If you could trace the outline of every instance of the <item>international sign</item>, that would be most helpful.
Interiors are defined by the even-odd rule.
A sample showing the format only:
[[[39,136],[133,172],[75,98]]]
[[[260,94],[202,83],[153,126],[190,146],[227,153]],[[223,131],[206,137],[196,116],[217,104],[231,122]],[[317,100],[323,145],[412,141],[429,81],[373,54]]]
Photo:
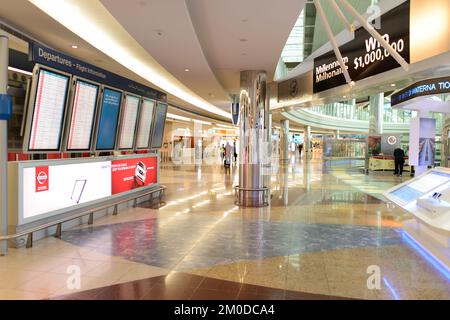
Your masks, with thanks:
[[[444,77],[440,78],[429,79],[417,82],[410,86],[393,94],[391,97],[391,106],[394,106],[417,97],[424,96],[440,94],[449,93],[450,91],[450,77]]]

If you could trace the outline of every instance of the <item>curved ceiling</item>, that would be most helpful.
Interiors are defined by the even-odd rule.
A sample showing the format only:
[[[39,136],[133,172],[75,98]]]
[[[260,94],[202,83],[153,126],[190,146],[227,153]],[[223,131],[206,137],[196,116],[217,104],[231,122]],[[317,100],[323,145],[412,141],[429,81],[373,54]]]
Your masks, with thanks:
[[[267,72],[267,80],[272,81],[276,67],[285,44],[294,25],[305,5],[306,0],[215,0],[186,0],[187,6],[204,53],[210,65],[216,76],[227,91],[233,94],[239,94],[240,70],[263,70]]]
[[[28,0],[2,0],[1,20],[49,46],[96,65],[167,92],[170,101],[206,116],[224,119],[228,111],[232,94],[239,94],[239,75],[241,70],[265,70],[271,82],[282,50],[292,28],[307,0],[169,0]],[[104,35],[104,41],[95,41],[94,33]],[[121,60],[119,56],[129,58],[133,63]],[[79,48],[75,50],[70,47],[76,43]],[[170,91],[171,85],[175,85],[176,89]],[[113,50],[106,50],[107,43]]]

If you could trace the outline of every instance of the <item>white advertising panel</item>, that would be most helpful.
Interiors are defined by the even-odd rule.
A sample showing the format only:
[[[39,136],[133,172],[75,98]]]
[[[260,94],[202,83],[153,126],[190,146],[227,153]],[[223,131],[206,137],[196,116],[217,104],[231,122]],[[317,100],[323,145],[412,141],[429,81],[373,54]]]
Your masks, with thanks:
[[[127,95],[125,99],[122,119],[121,128],[119,147],[121,149],[129,149],[133,148],[134,137],[136,125],[140,99],[138,97]]]
[[[151,100],[145,99],[144,98],[141,108],[139,123],[137,138],[136,144],[136,148],[140,149],[144,149],[149,147],[150,132],[152,123],[153,113],[155,102]]]
[[[99,88],[98,86],[90,83],[78,80],[76,83],[74,95],[71,119],[69,125],[69,134],[67,144],[67,150],[89,150],[91,145],[91,139],[93,128],[94,119]]]
[[[22,198],[23,218],[28,219],[47,213],[54,211],[68,208],[76,205],[111,196],[111,161],[100,161],[98,162],[47,166],[24,168],[22,178],[23,194]]]
[[[60,148],[61,135],[65,108],[69,77],[61,74],[43,69],[39,69],[38,80],[36,90],[36,96],[34,101],[32,121],[28,149],[31,151],[58,151]]]

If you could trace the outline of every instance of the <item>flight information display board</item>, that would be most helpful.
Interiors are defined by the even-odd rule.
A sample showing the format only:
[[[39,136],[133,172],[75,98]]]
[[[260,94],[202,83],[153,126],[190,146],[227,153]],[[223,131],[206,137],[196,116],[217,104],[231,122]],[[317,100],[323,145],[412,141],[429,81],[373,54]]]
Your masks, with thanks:
[[[60,149],[62,130],[67,97],[67,94],[70,77],[66,75],[41,68],[38,72],[37,79],[36,94],[32,111],[31,127],[28,146],[28,151],[59,151]]]
[[[161,148],[163,137],[164,132],[165,124],[167,109],[168,108],[167,104],[161,103],[158,102],[157,107],[156,105],[155,118],[154,125],[152,134],[151,147],[154,148]]]
[[[75,151],[90,150],[91,146],[93,127],[99,89],[99,86],[85,81],[77,80],[75,84],[74,97],[73,97],[71,118],[69,124],[69,132],[67,142],[67,151]]]
[[[131,149],[133,148],[137,119],[139,108],[140,98],[135,96],[130,95],[126,95],[123,108],[122,115],[120,134],[119,145],[119,149]]]
[[[97,134],[96,145],[96,150],[111,150],[115,149],[115,145],[120,108],[122,92],[107,88],[104,88],[101,104],[100,116],[99,117]]]
[[[154,101],[144,98],[141,107],[140,116],[136,141],[136,149],[145,149],[149,148],[150,131],[151,129],[153,114],[155,103]]]

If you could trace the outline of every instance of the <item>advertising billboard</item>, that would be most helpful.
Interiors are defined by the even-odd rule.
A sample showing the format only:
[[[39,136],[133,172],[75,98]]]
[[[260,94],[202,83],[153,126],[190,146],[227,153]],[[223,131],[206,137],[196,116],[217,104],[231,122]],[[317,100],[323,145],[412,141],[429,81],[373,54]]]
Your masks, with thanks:
[[[157,158],[155,155],[154,157],[136,158],[112,161],[111,168],[112,179],[111,190],[112,195],[133,190],[139,188],[146,186],[150,186],[157,183]]]
[[[23,218],[25,219],[49,212],[71,207],[72,206],[107,197],[111,195],[110,181],[111,181],[111,161],[100,161],[98,162],[59,165],[24,168],[22,177],[23,187]]]
[[[115,149],[115,145],[118,122],[122,93],[118,91],[107,88],[105,88],[103,94],[101,105],[100,115],[98,124],[96,148],[98,150],[111,150]]]
[[[391,70],[400,66],[397,62],[381,44],[362,27],[355,31],[355,35],[353,40],[339,47],[341,53],[345,64],[352,80],[357,81]],[[389,11],[380,17],[381,29],[377,30],[386,41],[391,45],[393,49],[409,63],[410,59],[409,31],[410,21],[410,0]],[[313,92],[316,93],[347,84],[342,70],[333,51],[329,52],[314,59],[314,67]]]
[[[90,205],[92,202],[106,200],[112,196],[146,187],[150,187],[158,183],[158,159],[155,154],[138,156],[122,157],[112,160],[59,164],[62,161],[38,162],[32,167],[27,161],[27,167],[22,168],[20,181],[21,189],[18,193],[21,199],[19,205],[23,222],[31,222],[49,216],[66,212],[80,205]]]

